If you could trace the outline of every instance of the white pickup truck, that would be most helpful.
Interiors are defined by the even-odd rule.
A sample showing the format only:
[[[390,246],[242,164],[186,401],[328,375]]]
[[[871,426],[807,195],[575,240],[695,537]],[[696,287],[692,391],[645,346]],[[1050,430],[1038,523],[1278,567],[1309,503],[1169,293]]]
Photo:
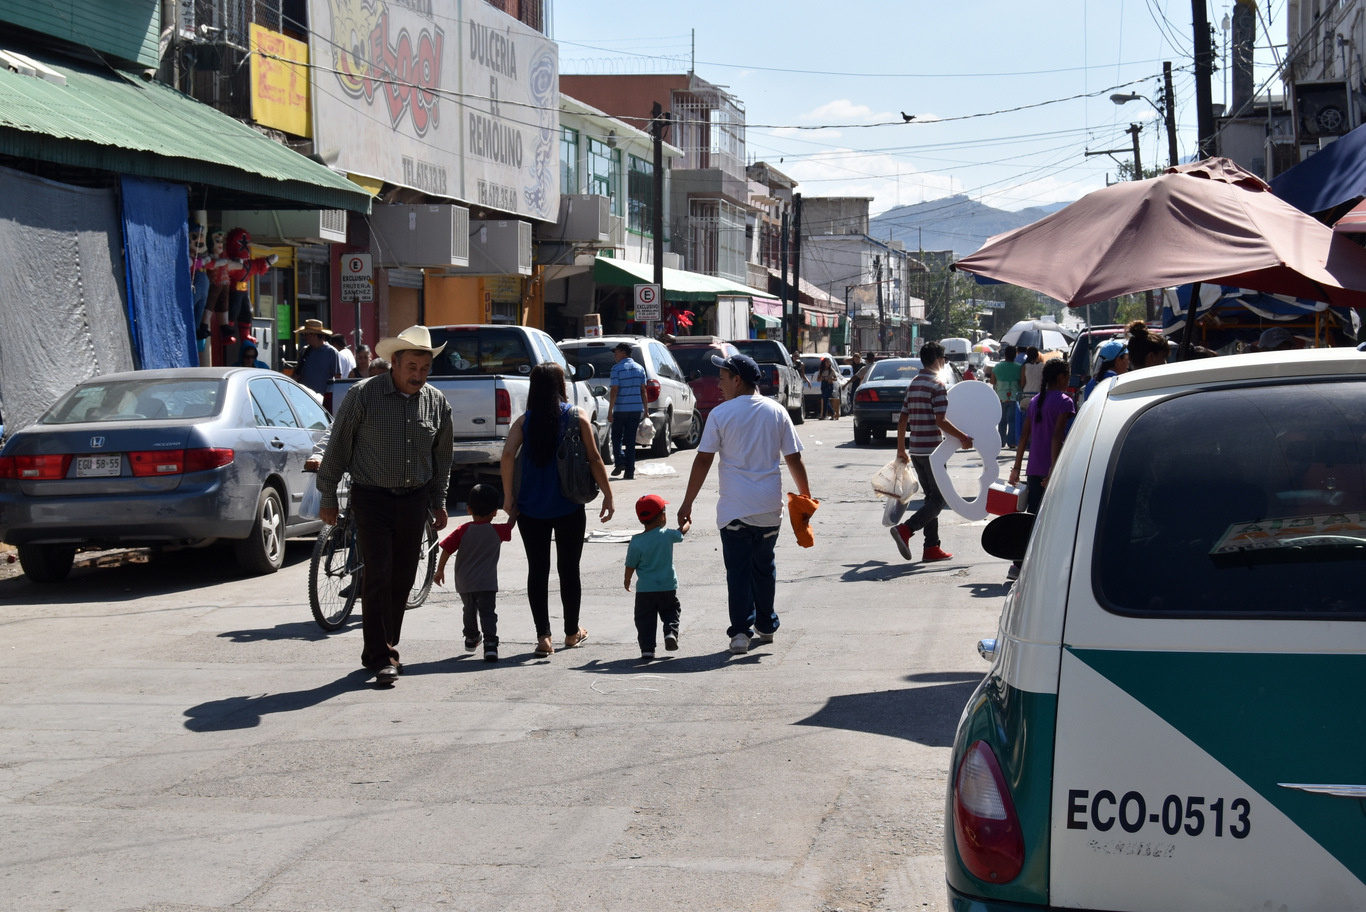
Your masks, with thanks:
[[[453,490],[466,474],[485,481],[497,477],[502,450],[512,422],[525,411],[531,368],[546,362],[558,363],[566,372],[569,402],[581,408],[594,426],[596,438],[605,460],[610,460],[610,447],[605,444],[610,430],[606,414],[606,401],[595,396],[586,381],[592,377],[592,367],[572,368],[549,335],[539,329],[513,325],[475,324],[429,327],[433,345],[445,347],[434,360],[428,383],[446,396],[452,407],[454,437]],[[359,379],[332,380],[324,400],[327,407],[334,415],[348,389]]]

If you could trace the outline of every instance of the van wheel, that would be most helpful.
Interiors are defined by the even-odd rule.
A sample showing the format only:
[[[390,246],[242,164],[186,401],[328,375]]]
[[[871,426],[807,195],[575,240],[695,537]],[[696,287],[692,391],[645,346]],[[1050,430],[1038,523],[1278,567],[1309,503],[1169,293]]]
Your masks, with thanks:
[[[273,487],[266,485],[258,498],[255,522],[247,539],[234,542],[234,553],[239,566],[247,573],[256,575],[277,572],[283,564],[285,545],[285,520],[279,495]]]
[[[700,437],[702,432],[702,423],[698,414],[695,410],[691,415],[688,431],[678,442],[680,449],[691,449],[696,447],[700,441]]]
[[[56,583],[66,579],[74,563],[75,546],[70,546],[39,544],[18,545],[18,555],[25,575],[35,583]]]
[[[656,457],[667,457],[672,449],[672,439],[671,434],[673,417],[673,413],[671,409],[665,413],[665,419],[662,429],[657,430],[651,447],[650,454]]]

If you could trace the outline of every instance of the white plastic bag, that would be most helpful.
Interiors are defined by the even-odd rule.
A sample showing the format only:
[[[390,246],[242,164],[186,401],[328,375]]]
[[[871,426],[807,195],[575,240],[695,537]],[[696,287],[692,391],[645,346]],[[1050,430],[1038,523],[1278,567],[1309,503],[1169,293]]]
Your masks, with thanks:
[[[894,459],[875,473],[871,481],[874,492],[879,496],[893,498],[903,504],[908,503],[918,490],[918,484],[911,466],[898,459]]]
[[[320,496],[316,484],[316,474],[308,473],[306,479],[298,512],[301,518],[309,520],[318,519],[320,510]]]
[[[642,418],[636,433],[636,446],[641,447],[650,446],[653,442],[655,434],[655,430],[652,422],[647,416]]]
[[[884,498],[886,504],[882,521],[883,526],[890,528],[900,523],[907,509],[907,504],[896,499],[895,497],[888,496]]]

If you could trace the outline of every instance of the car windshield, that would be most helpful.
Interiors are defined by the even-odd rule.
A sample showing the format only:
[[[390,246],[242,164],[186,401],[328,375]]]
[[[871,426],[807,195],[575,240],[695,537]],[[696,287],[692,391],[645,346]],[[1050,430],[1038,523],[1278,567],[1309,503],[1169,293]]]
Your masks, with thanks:
[[[1096,541],[1097,593],[1103,604],[1120,613],[1207,616],[1366,616],[1361,587],[1366,568],[1366,401],[1360,383],[1322,382],[1201,392],[1162,402],[1140,414],[1123,434],[1107,481]]]
[[[431,329],[432,345],[446,347],[433,360],[431,377],[530,373],[533,362],[524,331],[516,328],[490,327],[457,327],[449,329]]]
[[[172,379],[130,378],[105,382],[95,381],[81,385],[70,391],[48,410],[40,420],[40,424],[57,425],[92,422],[109,422],[200,418],[214,414],[224,381],[217,379]]]
[[[605,382],[610,376],[616,360],[613,350],[616,343],[593,343],[585,345],[568,345],[562,350],[569,363],[575,367],[585,363],[592,365],[595,378],[601,378]],[[643,356],[639,347],[632,346],[632,359],[643,366]]]
[[[690,377],[698,375],[710,377],[719,377],[720,368],[711,362],[712,355],[725,356],[721,350],[711,347],[671,347],[670,350],[685,375]]]
[[[922,365],[920,359],[889,359],[876,362],[872,367],[865,382],[870,382],[882,380],[904,380],[908,382],[921,370]]]

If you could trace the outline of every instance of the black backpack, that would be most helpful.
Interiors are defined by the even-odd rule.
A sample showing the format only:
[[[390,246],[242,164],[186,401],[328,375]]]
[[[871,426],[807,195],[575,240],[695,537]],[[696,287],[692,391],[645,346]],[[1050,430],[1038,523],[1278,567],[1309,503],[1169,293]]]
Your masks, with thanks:
[[[599,496],[599,487],[593,476],[586,443],[582,438],[577,409],[570,409],[562,422],[562,432],[556,455],[559,484],[562,494],[574,503],[588,504]]]

